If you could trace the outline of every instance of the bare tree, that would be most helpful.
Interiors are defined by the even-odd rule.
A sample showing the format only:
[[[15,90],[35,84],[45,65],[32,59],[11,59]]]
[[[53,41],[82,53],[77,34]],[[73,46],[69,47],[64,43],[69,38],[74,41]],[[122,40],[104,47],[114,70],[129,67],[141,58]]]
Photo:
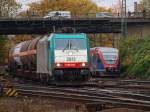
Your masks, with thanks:
[[[114,10],[112,10],[113,12],[114,13],[118,16],[121,16],[122,4],[122,0],[118,0],[118,2],[114,5],[112,9]]]
[[[146,13],[146,15],[149,15],[150,17],[150,0],[142,0],[138,6],[138,10]]]

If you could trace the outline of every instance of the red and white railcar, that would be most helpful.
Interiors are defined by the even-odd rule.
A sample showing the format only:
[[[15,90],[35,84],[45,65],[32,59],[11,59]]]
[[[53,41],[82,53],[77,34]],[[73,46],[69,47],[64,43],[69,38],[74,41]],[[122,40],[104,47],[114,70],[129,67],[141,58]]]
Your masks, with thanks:
[[[92,75],[102,74],[104,75],[108,74],[106,75],[110,74],[108,75],[113,74],[117,74],[117,76],[119,72],[120,74],[120,65],[119,50],[117,48],[103,47],[93,47],[95,48],[91,48],[90,51],[90,68]]]

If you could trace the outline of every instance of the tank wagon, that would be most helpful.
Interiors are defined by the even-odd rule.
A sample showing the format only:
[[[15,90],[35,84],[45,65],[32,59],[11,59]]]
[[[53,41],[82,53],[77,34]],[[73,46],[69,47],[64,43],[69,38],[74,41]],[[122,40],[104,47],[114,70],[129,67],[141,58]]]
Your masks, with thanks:
[[[117,75],[117,77],[120,71],[120,62],[119,53],[118,49],[114,48],[106,47],[93,47],[95,48],[91,48],[90,51],[90,61],[91,59],[90,63],[91,63],[90,69],[93,76],[109,76],[109,75],[113,76]]]
[[[89,75],[89,48],[88,39],[86,35],[87,34],[80,33],[82,34],[53,34],[45,36],[41,38],[37,38],[29,41],[22,42],[18,44],[13,48],[10,50],[9,55],[9,68],[10,74],[12,74],[32,79],[38,79],[42,81],[61,80],[65,79],[74,80],[83,80],[88,79]]]

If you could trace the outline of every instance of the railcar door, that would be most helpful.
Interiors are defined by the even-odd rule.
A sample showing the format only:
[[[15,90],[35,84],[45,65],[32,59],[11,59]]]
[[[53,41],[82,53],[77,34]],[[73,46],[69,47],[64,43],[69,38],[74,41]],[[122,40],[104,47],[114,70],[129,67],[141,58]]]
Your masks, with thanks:
[[[102,62],[101,58],[98,56],[97,57],[97,67],[98,71],[104,71],[105,70],[104,65]],[[98,55],[98,54],[97,53],[97,55]]]

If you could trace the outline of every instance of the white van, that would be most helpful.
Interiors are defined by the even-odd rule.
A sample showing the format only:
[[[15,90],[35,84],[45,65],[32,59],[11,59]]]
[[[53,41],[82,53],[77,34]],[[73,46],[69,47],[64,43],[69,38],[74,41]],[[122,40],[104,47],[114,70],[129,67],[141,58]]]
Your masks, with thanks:
[[[98,12],[100,13],[96,13],[96,18],[112,18],[113,16],[111,12]]]
[[[65,18],[66,18],[70,19],[71,17],[71,12],[69,11],[53,11],[49,12],[46,16],[43,17],[46,18],[55,18],[53,19],[62,18],[60,17]]]

